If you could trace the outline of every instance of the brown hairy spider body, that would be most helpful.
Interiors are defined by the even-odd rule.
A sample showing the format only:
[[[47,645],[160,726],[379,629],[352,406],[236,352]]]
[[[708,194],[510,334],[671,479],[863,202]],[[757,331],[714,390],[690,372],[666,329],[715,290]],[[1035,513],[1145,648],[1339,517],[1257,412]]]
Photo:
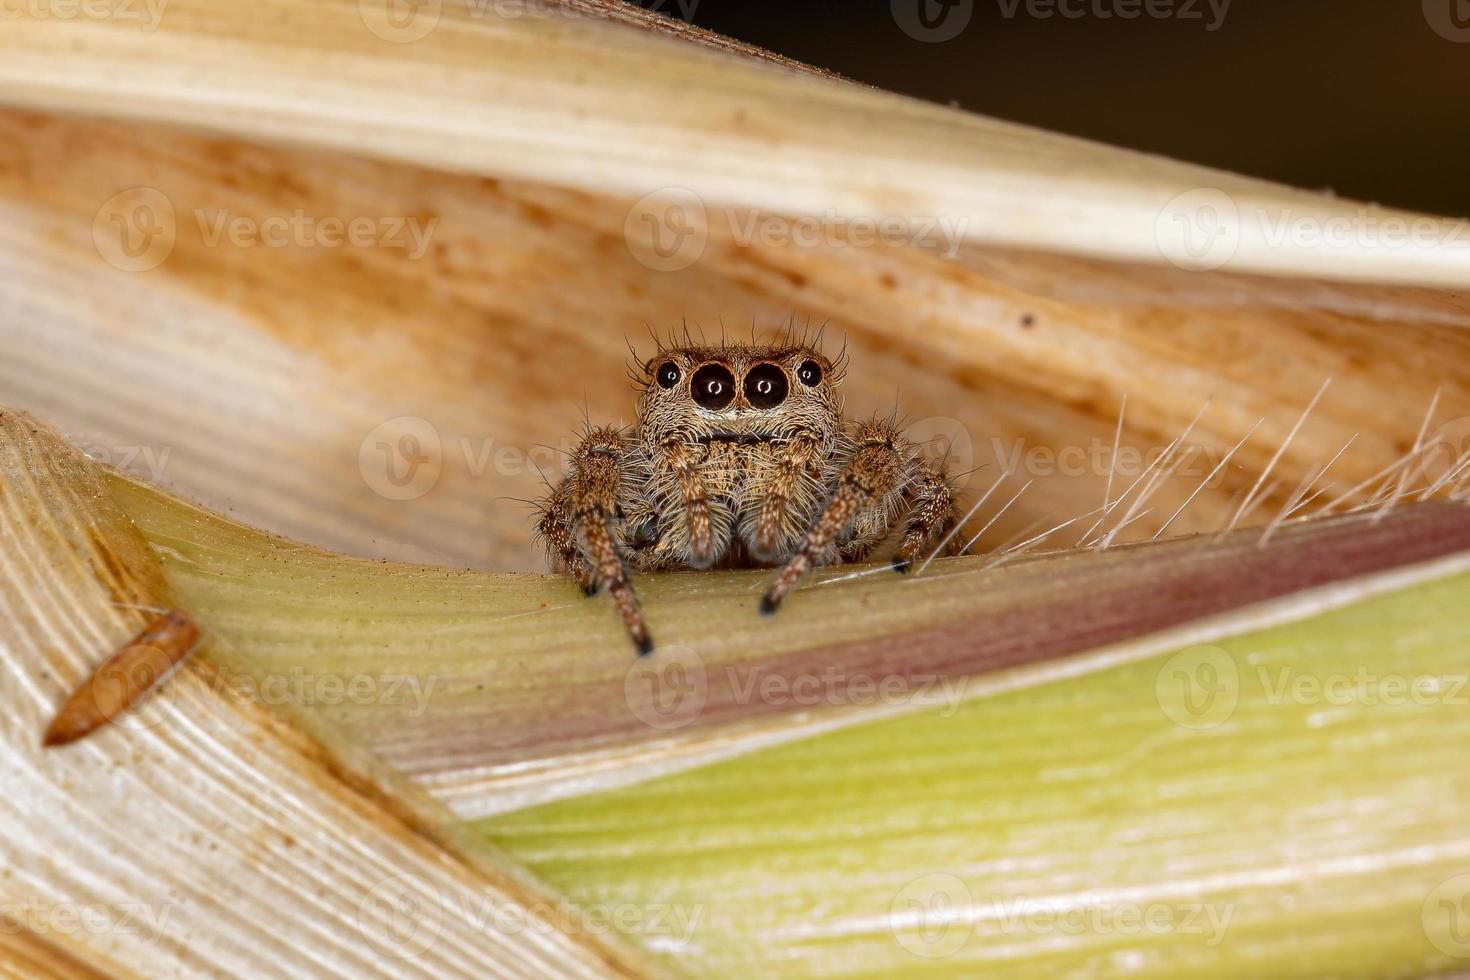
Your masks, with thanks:
[[[894,418],[848,423],[836,392],[843,376],[841,356],[834,364],[813,345],[800,343],[661,346],[655,357],[635,367],[635,381],[643,388],[633,429],[591,428],[572,455],[570,473],[541,503],[538,530],[554,565],[572,573],[588,595],[607,590],[640,654],[652,652],[652,641],[631,582],[630,571],[780,566],[760,603],[761,612],[771,615],[811,567],[861,560],[890,535],[901,515],[907,518],[892,561],[898,572],[950,533],[957,516],[954,486],[942,467],[905,438]]]

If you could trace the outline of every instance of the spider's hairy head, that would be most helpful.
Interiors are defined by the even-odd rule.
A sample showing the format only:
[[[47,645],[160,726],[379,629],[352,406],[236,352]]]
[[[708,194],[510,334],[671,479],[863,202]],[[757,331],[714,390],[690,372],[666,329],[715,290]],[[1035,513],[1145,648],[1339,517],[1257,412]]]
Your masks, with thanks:
[[[643,437],[653,444],[671,436],[690,440],[788,440],[800,432],[814,433],[823,443],[834,437],[840,428],[841,403],[836,390],[843,378],[843,358],[829,359],[815,344],[802,343],[746,344],[729,342],[714,346],[688,344],[663,348],[641,364],[637,382],[643,389],[637,412]]]

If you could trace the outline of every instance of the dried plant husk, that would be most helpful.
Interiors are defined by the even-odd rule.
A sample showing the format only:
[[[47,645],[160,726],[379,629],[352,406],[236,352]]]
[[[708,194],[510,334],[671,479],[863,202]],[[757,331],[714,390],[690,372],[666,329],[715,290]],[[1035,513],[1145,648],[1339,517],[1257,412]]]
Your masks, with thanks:
[[[145,951],[180,970],[383,966],[353,917],[369,868],[424,876],[449,908],[421,972],[648,972],[656,968],[604,934],[486,935],[466,912],[489,893],[523,905],[560,901],[502,855],[458,836],[428,789],[587,907],[703,909],[693,933],[629,932],[668,967],[700,973],[1235,972],[1396,974],[1449,969],[1463,953],[1442,914],[1464,858],[1464,793],[1452,755],[1460,720],[1445,698],[1403,711],[1271,695],[1256,668],[1452,680],[1460,674],[1462,510],[1429,504],[1238,536],[1074,555],[939,563],[913,583],[880,575],[809,588],[771,625],[750,618],[758,575],[650,576],[643,587],[673,665],[682,646],[706,669],[702,709],[673,733],[633,711],[641,684],[608,612],[552,578],[459,571],[539,567],[524,515],[501,497],[534,495],[584,406],[594,421],[630,422],[624,346],[653,328],[825,323],[849,342],[851,411],[889,411],[897,388],[911,419],[982,486],[1008,466],[1034,485],[980,545],[1088,512],[1116,491],[1108,446],[1153,453],[1185,431],[1211,462],[1260,425],[1171,531],[1216,531],[1255,487],[1268,517],[1351,438],[1330,479],[1342,488],[1401,465],[1367,494],[1433,479],[1459,453],[1470,411],[1463,251],[1453,225],[1003,124],[588,16],[500,18],[452,2],[414,8],[439,18],[422,38],[383,38],[374,2],[171,0],[156,27],[13,10],[0,43],[0,401],[33,412],[102,459],[282,538],[268,538],[91,466],[8,414],[3,458],[8,624],[1,625],[12,755],[0,800],[18,810],[0,893],[77,903],[184,893],[187,926]],[[167,717],[141,733],[116,725],[54,757],[35,755],[48,708],[143,622],[142,610],[178,601],[211,634],[197,657],[149,703]],[[749,664],[788,682],[832,665],[857,675],[963,677],[967,698],[945,705],[732,703],[726,668]],[[415,220],[433,232],[414,248],[269,247],[210,237],[220,217],[260,224],[299,213],[313,219]],[[140,972],[136,938],[14,931],[0,908],[0,962],[13,970]],[[1206,644],[1239,672],[1233,715],[1204,732],[1170,719],[1160,687],[1178,644]],[[1214,947],[1197,932],[1038,928],[1016,897],[1059,910],[1209,903],[1239,916]],[[1210,272],[1170,266],[1169,220],[1201,195],[1240,217],[1234,249]],[[421,702],[357,704],[260,684],[310,667],[318,678],[410,676],[444,682]],[[1429,245],[1303,244],[1273,227],[1420,221]],[[698,255],[678,268],[661,261],[646,221],[671,194],[696,220]],[[169,219],[165,255],[119,253],[115,228],[143,202]],[[1149,538],[1198,487],[1209,466],[1172,479],[1120,540]],[[430,478],[406,491],[382,459],[410,435]],[[853,223],[890,218],[905,226],[909,244],[860,245]],[[822,226],[818,243],[764,242],[748,228]],[[141,856],[112,814],[170,841]],[[943,218],[958,237],[924,248],[917,229]],[[445,566],[371,565],[312,548]],[[83,828],[54,816],[78,807],[108,815]],[[973,926],[947,956],[930,956],[959,923]],[[129,554],[121,580],[102,558]]]
[[[0,360],[0,402],[33,410],[114,463],[267,530],[350,554],[508,570],[543,567],[516,499],[540,493],[538,467],[556,478],[584,407],[593,422],[632,422],[626,346],[687,323],[710,334],[826,322],[828,343],[849,342],[848,408],[856,416],[901,405],[916,433],[950,456],[973,493],[1009,465],[1035,484],[981,544],[1003,543],[1038,521],[1081,514],[1104,500],[1121,402],[1123,453],[1155,454],[1200,415],[1189,442],[1200,452],[1124,535],[1147,538],[1245,433],[1261,426],[1171,531],[1216,530],[1275,456],[1324,379],[1333,384],[1275,464],[1266,497],[1274,505],[1356,436],[1332,474],[1346,488],[1395,461],[1411,446],[1434,392],[1442,394],[1433,428],[1457,443],[1470,407],[1463,266],[1458,250],[1336,248],[1242,243],[1237,262],[1199,273],[1170,266],[1156,236],[1170,199],[1201,188],[1227,193],[1239,212],[1326,228],[1333,220],[1415,218],[1017,127],[676,41],[592,17],[474,18],[453,2],[423,40],[393,44],[373,34],[354,2],[280,3],[257,10],[211,0],[173,0],[157,30],[143,35],[109,23],[7,21],[0,86],[0,192],[8,230],[0,241],[6,358]],[[269,247],[214,234],[221,220],[261,224],[299,214],[313,220],[412,220],[433,232],[417,247]],[[168,254],[148,269],[121,262],[107,236],[139,187],[161,196],[174,216]],[[688,195],[698,248],[674,269],[650,252],[648,195]],[[854,220],[946,218],[956,238],[909,245],[859,243]],[[383,471],[406,432],[425,457],[426,486],[395,487]],[[819,222],[815,239],[768,241],[750,228],[791,232],[802,216]]]
[[[217,633],[146,702],[80,742],[58,749],[42,748],[42,734],[57,705],[81,685],[93,669],[173,596],[154,553],[113,499],[96,465],[22,415],[0,413],[0,663],[6,678],[0,715],[0,819],[6,830],[0,837],[0,961],[6,969],[39,975],[292,974],[298,971],[397,971],[404,975],[569,976],[646,975],[657,970],[616,938],[564,928],[555,911],[566,901],[499,853],[464,836],[437,806],[332,731],[286,704],[273,711],[218,681],[226,653]],[[522,928],[496,928],[505,913]]]

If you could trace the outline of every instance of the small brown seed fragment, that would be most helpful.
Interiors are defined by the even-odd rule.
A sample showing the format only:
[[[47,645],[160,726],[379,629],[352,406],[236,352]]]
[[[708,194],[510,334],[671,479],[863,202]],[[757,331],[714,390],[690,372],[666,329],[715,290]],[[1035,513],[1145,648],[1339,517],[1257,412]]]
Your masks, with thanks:
[[[96,670],[63,704],[43,736],[43,747],[55,747],[77,741],[104,726],[160,685],[197,645],[200,635],[199,627],[180,611],[171,610],[152,621],[133,639],[102,662]]]

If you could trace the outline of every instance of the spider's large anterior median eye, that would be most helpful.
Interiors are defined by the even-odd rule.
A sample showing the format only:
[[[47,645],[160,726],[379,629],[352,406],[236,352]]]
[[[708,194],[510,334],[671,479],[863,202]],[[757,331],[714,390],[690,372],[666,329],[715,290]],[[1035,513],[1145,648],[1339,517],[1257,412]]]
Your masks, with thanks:
[[[671,389],[679,382],[681,375],[679,367],[671,360],[660,365],[657,370],[656,376],[659,386],[664,389]]]
[[[810,359],[803,362],[798,369],[797,375],[802,384],[808,387],[815,387],[822,380],[822,369],[815,361]]]
[[[782,403],[788,394],[789,386],[784,372],[772,364],[760,364],[747,371],[744,382],[744,392],[747,399],[755,408],[762,409],[772,408]]]
[[[698,369],[693,376],[691,384],[692,395],[696,403],[708,409],[717,410],[725,408],[733,400],[735,392],[734,377],[726,367],[718,364],[707,364]]]

